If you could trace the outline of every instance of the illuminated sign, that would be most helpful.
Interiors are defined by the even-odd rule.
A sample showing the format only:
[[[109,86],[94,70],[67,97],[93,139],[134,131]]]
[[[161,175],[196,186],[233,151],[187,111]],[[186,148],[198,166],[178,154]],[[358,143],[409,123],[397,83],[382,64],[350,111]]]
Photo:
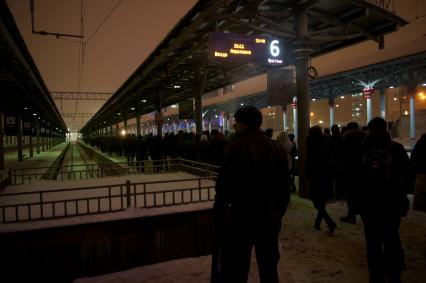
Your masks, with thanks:
[[[282,42],[278,39],[254,35],[243,35],[237,34],[212,32],[210,35],[209,55],[212,60],[220,62],[248,62],[257,61],[277,65],[283,64],[283,57]]]

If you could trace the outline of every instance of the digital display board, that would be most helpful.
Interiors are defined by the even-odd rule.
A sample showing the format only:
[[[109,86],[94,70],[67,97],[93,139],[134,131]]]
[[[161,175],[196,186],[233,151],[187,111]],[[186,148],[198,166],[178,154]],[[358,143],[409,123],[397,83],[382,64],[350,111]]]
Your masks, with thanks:
[[[283,53],[282,42],[278,39],[255,35],[246,35],[227,33],[212,32],[210,35],[209,56],[212,60],[220,62],[246,62],[259,61],[268,64],[279,65],[283,65]]]

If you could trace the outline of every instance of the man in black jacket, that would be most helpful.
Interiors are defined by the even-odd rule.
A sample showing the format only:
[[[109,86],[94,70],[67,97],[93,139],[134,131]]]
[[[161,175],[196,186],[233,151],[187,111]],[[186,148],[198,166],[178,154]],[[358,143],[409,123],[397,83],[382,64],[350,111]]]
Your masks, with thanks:
[[[367,257],[371,283],[381,282],[389,282],[396,283],[401,282],[401,271],[404,267],[404,259],[399,232],[401,217],[407,215],[408,207],[407,190],[409,182],[409,171],[410,165],[408,156],[402,145],[396,142],[392,141],[387,129],[386,121],[381,118],[377,117],[371,120],[368,125],[369,131],[365,140],[365,148],[366,152],[361,175],[364,182],[357,192],[361,195],[357,198],[359,202],[357,206],[364,224],[364,230],[367,247]]]
[[[260,129],[262,122],[262,115],[255,107],[246,106],[236,111],[234,127],[238,137],[230,146],[219,173],[216,184],[216,197],[214,206],[218,254],[213,254],[212,271],[212,282],[230,282],[234,283],[247,282],[250,266],[251,251],[253,246],[255,247],[260,279],[260,282],[266,282],[271,283],[278,282],[277,266],[279,259],[278,237],[281,227],[281,222],[289,201],[289,173],[285,150],[282,146],[262,133]]]

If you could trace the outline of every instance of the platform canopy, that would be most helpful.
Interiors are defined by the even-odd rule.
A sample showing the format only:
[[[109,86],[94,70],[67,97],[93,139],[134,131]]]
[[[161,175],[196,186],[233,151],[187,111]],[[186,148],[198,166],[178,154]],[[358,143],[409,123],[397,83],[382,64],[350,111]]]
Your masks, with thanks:
[[[14,115],[19,114],[33,118],[38,119],[53,128],[58,128],[56,132],[64,134],[67,130],[66,126],[32,58],[18,29],[14,19],[7,5],[5,0],[0,0],[0,101],[0,110]]]
[[[211,0],[209,1],[199,1],[173,29],[143,63],[135,71],[83,128],[81,132],[88,132],[123,120],[125,111],[127,119],[133,118],[138,114],[144,114],[195,96],[260,74],[277,67],[258,60],[243,62],[219,62],[209,55],[209,40],[212,32],[238,34],[280,39],[284,53],[283,65],[294,65],[296,51],[305,48],[310,51],[310,56],[314,57],[367,40],[375,40],[378,44],[378,48],[384,48],[384,35],[397,30],[408,22],[369,2],[360,0],[261,0],[257,1],[231,0]],[[308,23],[308,37],[297,39],[295,22],[297,15],[306,11]]]

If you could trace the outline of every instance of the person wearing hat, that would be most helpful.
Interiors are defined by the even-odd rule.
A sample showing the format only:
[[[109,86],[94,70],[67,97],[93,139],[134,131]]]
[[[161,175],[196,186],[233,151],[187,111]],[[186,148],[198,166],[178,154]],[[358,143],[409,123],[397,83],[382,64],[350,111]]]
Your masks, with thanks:
[[[216,251],[213,255],[212,262],[212,282],[247,282],[250,266],[251,253],[253,246],[255,249],[260,278],[260,282],[278,282],[277,266],[279,259],[278,237],[281,227],[282,218],[285,213],[290,198],[289,181],[289,171],[284,147],[264,134],[260,129],[262,122],[262,115],[259,110],[252,106],[244,106],[237,111],[234,116],[234,126],[237,136],[236,140],[230,145],[216,181],[216,194],[214,207],[216,240],[215,245]]]
[[[363,167],[360,173],[363,183],[356,192],[361,195],[355,199],[360,202],[357,206],[364,226],[370,282],[389,282],[396,283],[401,282],[401,272],[405,267],[404,252],[402,248],[400,237],[400,227],[401,217],[406,216],[409,208],[409,202],[407,198],[407,190],[409,182],[410,170],[409,158],[402,144],[391,140],[386,121],[380,117],[375,117],[368,124],[368,133],[364,142],[366,153],[364,158]]]

